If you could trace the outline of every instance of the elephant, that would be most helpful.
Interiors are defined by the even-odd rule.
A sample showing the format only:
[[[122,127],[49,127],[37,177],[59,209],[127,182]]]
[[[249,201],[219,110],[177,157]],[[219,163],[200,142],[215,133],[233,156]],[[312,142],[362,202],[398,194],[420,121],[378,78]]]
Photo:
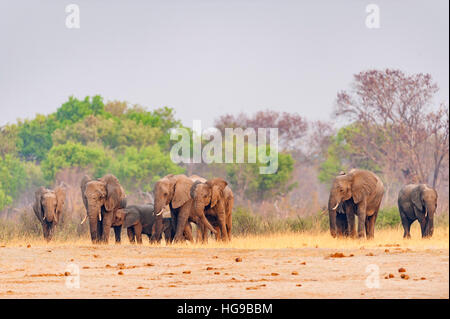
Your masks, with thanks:
[[[347,237],[350,235],[349,232],[349,227],[346,213],[345,202],[341,202],[336,210],[336,236],[339,237]]]
[[[434,228],[433,222],[434,216],[437,206],[437,200],[438,196],[436,190],[424,184],[410,184],[402,187],[398,196],[398,206],[402,224],[404,229],[404,238],[410,238],[410,226],[416,219],[420,223],[422,238],[432,237]]]
[[[84,176],[81,182],[81,191],[83,202],[87,211],[87,215],[85,219],[89,219],[90,232],[92,243],[108,243],[110,231],[112,224],[114,214],[119,209],[126,208],[126,196],[124,191],[117,178],[111,174],[107,174],[101,178],[93,180],[88,176]],[[121,226],[114,226],[114,230],[116,239],[116,243],[119,243],[118,239],[120,236]]]
[[[362,238],[366,237],[370,239],[374,237],[374,226],[384,193],[384,185],[378,176],[368,170],[358,169],[353,169],[346,173],[343,172],[334,179],[330,192],[328,204],[330,231],[333,238],[340,234],[356,237],[355,222],[355,215],[358,215],[358,237]],[[343,227],[347,223],[347,228]],[[341,213],[345,210],[345,214]]]
[[[154,204],[148,204],[146,205],[135,205],[127,206],[126,208],[117,210],[116,214],[114,215],[113,226],[122,226],[126,228],[130,243],[135,243],[142,244],[142,234],[146,234],[151,241],[151,236],[155,231],[155,223],[156,217],[154,213]],[[163,216],[163,230],[166,242],[171,242],[174,234],[170,217],[165,219]]]
[[[65,205],[66,195],[66,189],[62,186],[58,186],[53,190],[47,189],[44,187],[40,187],[35,193],[35,201],[33,206],[33,210],[38,219],[42,225],[44,238],[48,241],[52,240],[56,226],[61,219]]]
[[[201,211],[204,211],[209,222],[213,225],[216,230],[216,238],[225,241],[231,240],[232,214],[232,210],[234,202],[234,196],[232,191],[225,180],[219,178],[215,178],[210,180],[205,180],[197,179],[192,186],[190,191],[191,196],[194,200],[194,208],[199,215]],[[205,243],[207,240],[207,231],[204,227],[201,229],[202,235],[202,239]]]
[[[155,233],[152,237],[152,241],[159,241],[162,230],[162,213],[163,209],[166,205],[170,206],[172,222],[175,228],[174,242],[183,241],[187,236],[189,241],[193,241],[192,234],[189,223],[194,222],[200,227],[205,227],[215,233],[216,231],[206,218],[203,211],[199,212],[193,209],[193,200],[190,195],[190,190],[194,182],[194,180],[184,175],[174,175],[170,174],[159,180],[155,185],[154,189],[155,211],[157,218],[156,220]]]

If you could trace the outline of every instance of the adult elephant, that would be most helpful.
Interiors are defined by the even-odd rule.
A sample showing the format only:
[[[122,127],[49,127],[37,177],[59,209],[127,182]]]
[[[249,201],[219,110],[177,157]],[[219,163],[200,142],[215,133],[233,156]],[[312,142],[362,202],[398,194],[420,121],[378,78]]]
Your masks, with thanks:
[[[126,196],[124,191],[117,178],[114,175],[108,174],[101,178],[93,180],[88,176],[84,176],[81,182],[81,189],[82,197],[87,213],[87,217],[89,220],[91,239],[93,243],[108,243],[110,231],[114,215],[117,210],[126,207]],[[114,229],[116,236],[116,242],[118,242],[118,235],[120,239],[121,226],[115,226]]]
[[[64,187],[60,186],[52,190],[41,187],[35,192],[35,201],[33,206],[33,210],[36,216],[40,222],[43,228],[43,232],[44,238],[49,242],[53,237],[55,228],[59,221],[61,220],[64,208],[66,197],[66,191]]]
[[[216,239],[220,239],[226,241],[231,240],[232,214],[232,210],[234,202],[234,197],[231,188],[228,186],[226,181],[220,178],[216,178],[209,180],[196,180],[190,190],[191,196],[194,200],[194,208],[198,214],[203,210],[208,220],[216,229]],[[207,241],[207,228],[201,228],[203,242]]]
[[[353,169],[346,173],[342,173],[336,177],[332,185],[329,198],[328,205],[331,235],[335,238],[338,233],[338,220],[344,217],[339,215],[338,208],[341,203],[346,218],[348,226],[346,230],[351,237],[355,237],[356,233],[355,226],[355,215],[358,216],[358,237],[374,238],[374,227],[379,209],[384,193],[384,185],[377,175],[369,171],[360,169]]]
[[[157,241],[161,238],[162,226],[162,216],[163,208],[168,204],[170,208],[172,221],[175,231],[174,242],[184,241],[186,235],[191,241],[193,240],[189,222],[195,222],[200,228],[205,226],[210,230],[215,233],[216,231],[206,218],[204,212],[195,211],[193,208],[193,200],[190,195],[190,190],[195,180],[183,175],[174,175],[170,174],[158,181],[155,185],[154,189],[155,211],[157,218],[155,224],[155,233],[152,237],[152,241]]]
[[[434,226],[433,224],[434,216],[437,206],[437,200],[438,196],[436,190],[424,184],[410,184],[404,186],[400,191],[398,197],[398,206],[402,223],[404,230],[404,238],[410,238],[410,226],[416,219],[420,223],[422,238],[431,237],[433,234]]]

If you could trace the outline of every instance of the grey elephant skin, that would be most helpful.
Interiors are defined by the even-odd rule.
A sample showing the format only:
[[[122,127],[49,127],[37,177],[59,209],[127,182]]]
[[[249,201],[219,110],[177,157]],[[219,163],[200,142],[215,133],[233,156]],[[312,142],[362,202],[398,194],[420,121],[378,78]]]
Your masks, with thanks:
[[[207,219],[216,230],[216,239],[219,240],[227,241],[231,240],[232,216],[232,210],[234,202],[234,198],[233,193],[226,181],[220,178],[215,178],[210,180],[194,177],[196,180],[190,189],[191,196],[194,200],[194,208],[197,212],[197,215],[204,211]],[[207,241],[208,230],[204,227],[200,229],[201,233],[201,238],[203,242]]]
[[[214,233],[216,233],[215,229],[206,218],[203,211],[199,213],[193,209],[193,200],[190,194],[190,190],[195,180],[191,179],[184,175],[174,175],[170,174],[159,180],[154,186],[155,214],[157,215],[155,236],[152,236],[152,240],[157,240],[161,236],[162,228],[162,212],[165,206],[169,205],[171,213],[172,222],[176,229],[174,238],[174,242],[183,241],[187,238],[193,242],[192,231],[189,223],[192,222],[198,225],[200,228],[205,227]]]
[[[404,229],[404,238],[410,238],[410,228],[412,223],[417,219],[420,224],[421,228],[421,233],[423,238],[431,237],[433,235],[434,225],[434,216],[437,206],[437,202],[438,196],[436,190],[424,184],[410,184],[404,186],[400,191],[398,197],[398,206],[402,224]]]
[[[89,223],[91,239],[94,244],[101,243],[108,243],[110,231],[112,225],[113,217],[117,210],[126,207],[126,196],[124,191],[117,178],[114,175],[108,174],[103,177],[98,179],[92,179],[88,176],[84,176],[80,184],[82,197],[87,213],[87,218]],[[116,243],[122,227],[118,226],[113,228],[116,235]]]
[[[36,216],[40,222],[43,228],[43,233],[44,237],[47,241],[51,240],[54,234],[55,228],[58,223],[61,220],[64,208],[66,197],[66,191],[64,187],[60,186],[52,190],[41,187],[35,192],[35,201],[33,205],[33,210]]]
[[[146,205],[131,205],[117,211],[114,217],[113,226],[122,226],[127,229],[127,233],[130,243],[135,243],[142,244],[142,233],[148,236],[150,243],[152,235],[155,233],[155,226],[156,217],[154,213],[154,204],[148,204]],[[163,218],[162,222],[165,239],[167,243],[171,243],[173,238],[174,233],[171,221],[171,218]],[[115,240],[121,241],[120,236]]]
[[[330,227],[331,236],[335,237],[338,235],[347,235],[352,237],[356,237],[355,221],[355,216],[358,216],[358,228],[357,235],[361,238],[366,237],[370,239],[374,237],[374,231],[375,223],[384,193],[384,186],[379,177],[372,172],[365,170],[357,169],[353,169],[346,173],[342,173],[335,178],[332,185],[328,204]]]

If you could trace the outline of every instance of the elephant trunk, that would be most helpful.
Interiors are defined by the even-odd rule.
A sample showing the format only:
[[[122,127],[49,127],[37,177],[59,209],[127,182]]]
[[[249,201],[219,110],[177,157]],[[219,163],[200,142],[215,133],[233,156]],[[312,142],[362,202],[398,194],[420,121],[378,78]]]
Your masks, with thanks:
[[[88,205],[88,215],[90,231],[92,243],[98,243],[100,239],[99,228],[99,224],[101,220],[101,218],[99,222],[99,216],[101,216],[101,208],[96,205]]]
[[[155,227],[155,231],[152,235],[151,240],[152,243],[157,242],[159,243],[162,235],[163,227],[163,217],[162,215],[165,204],[162,199],[157,197],[155,193],[154,211],[155,217],[155,224],[154,222]]]
[[[424,235],[423,237],[430,237],[433,235],[434,227],[434,215],[435,211],[434,207],[429,207],[431,206],[427,204],[425,205],[426,213],[426,223]]]
[[[44,221],[49,222],[47,223],[52,223],[55,219],[55,213],[53,208],[53,210],[44,206],[44,218],[43,216]]]
[[[209,222],[206,217],[204,213],[202,213],[201,216],[201,220],[204,225],[211,231],[215,234],[218,232],[214,229],[214,228]]]
[[[333,238],[336,237],[337,233],[337,228],[336,219],[337,211],[336,211],[340,203],[333,194],[330,194],[328,205],[329,214],[330,232]]]
[[[156,216],[160,216],[162,213],[165,206],[165,204],[162,199],[159,199],[159,198],[155,196],[154,213]]]

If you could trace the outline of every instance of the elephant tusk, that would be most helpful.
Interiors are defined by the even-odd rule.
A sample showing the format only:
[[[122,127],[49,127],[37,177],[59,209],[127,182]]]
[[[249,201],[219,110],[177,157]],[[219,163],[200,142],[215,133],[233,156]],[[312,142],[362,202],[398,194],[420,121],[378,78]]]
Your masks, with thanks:
[[[87,218],[87,214],[81,222],[81,226],[86,220]]]
[[[338,202],[336,205],[332,210],[336,210],[338,208],[339,204]]]
[[[44,222],[46,218],[46,217],[44,215],[43,220]]]
[[[156,214],[156,216],[160,216],[163,212],[163,210],[162,208],[160,212]]]
[[[98,217],[99,221],[102,221],[101,212]]]

